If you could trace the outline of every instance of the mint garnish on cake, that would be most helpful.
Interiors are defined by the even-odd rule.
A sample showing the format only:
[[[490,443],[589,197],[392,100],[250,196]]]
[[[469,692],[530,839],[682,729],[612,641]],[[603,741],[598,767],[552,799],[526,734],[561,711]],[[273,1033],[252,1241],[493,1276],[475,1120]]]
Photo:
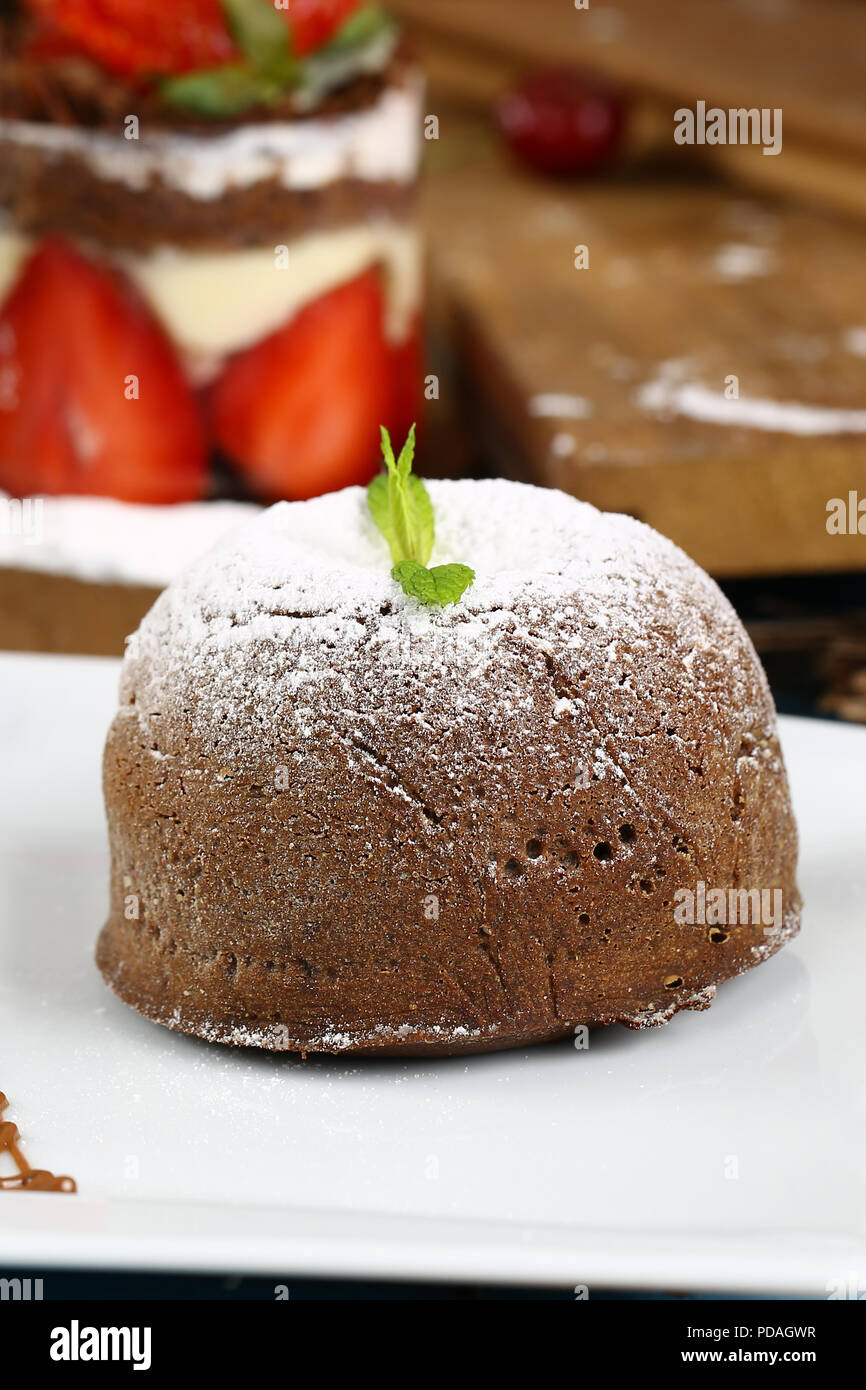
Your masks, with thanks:
[[[399,457],[396,460],[388,430],[382,426],[382,448],[386,471],[374,478],[367,491],[369,509],[376,524],[389,544],[393,562],[392,576],[406,594],[426,605],[442,607],[457,603],[475,578],[475,572],[465,564],[453,563],[428,568],[435,541],[435,525],[433,504],[423,479],[412,473],[415,449],[416,428],[413,424]]]

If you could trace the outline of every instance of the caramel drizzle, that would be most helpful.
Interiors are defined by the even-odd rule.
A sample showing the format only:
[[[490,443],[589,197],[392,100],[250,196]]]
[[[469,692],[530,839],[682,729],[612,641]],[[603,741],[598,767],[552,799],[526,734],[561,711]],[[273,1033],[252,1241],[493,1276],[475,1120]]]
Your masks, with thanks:
[[[17,1174],[10,1176],[0,1176],[0,1190],[75,1192],[78,1188],[73,1178],[63,1175],[57,1176],[48,1171],[31,1168],[21,1151],[19,1131],[13,1123],[0,1118],[0,1155],[7,1152],[18,1170]],[[4,1093],[0,1092],[0,1117],[7,1108],[9,1103]]]

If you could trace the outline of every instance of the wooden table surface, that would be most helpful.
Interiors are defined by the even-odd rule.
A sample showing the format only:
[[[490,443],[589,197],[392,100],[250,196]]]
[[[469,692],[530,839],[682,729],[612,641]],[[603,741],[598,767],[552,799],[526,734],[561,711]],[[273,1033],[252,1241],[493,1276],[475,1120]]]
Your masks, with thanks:
[[[617,0],[612,6],[592,0],[586,10],[575,9],[574,0],[393,0],[417,38],[437,91],[485,101],[518,71],[533,64],[582,65],[611,77],[632,95],[641,124],[648,101],[655,107],[658,143],[683,164],[698,155],[736,179],[767,192],[797,196],[866,219],[866,6],[858,0]],[[709,106],[783,109],[782,154],[769,158],[756,146],[674,146],[673,111],[701,99]]]
[[[866,233],[860,228],[805,209],[758,201],[711,184],[632,179],[571,185],[546,182],[517,172],[497,153],[484,124],[444,116],[423,200],[437,299],[445,304],[476,420],[495,465],[515,476],[563,488],[605,509],[630,511],[669,535],[718,576],[866,568],[866,536],[827,534],[827,501],[855,490],[866,500]],[[587,246],[589,268],[575,269],[575,247]],[[799,433],[817,419],[825,434]],[[740,397],[729,400],[735,376]]]

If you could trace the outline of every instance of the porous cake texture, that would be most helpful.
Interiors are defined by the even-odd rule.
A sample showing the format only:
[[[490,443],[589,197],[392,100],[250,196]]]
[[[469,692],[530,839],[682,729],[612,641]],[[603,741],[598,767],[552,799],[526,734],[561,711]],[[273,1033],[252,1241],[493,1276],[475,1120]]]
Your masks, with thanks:
[[[270,508],[192,567],[163,593],[130,643],[105,756],[105,792],[112,853],[110,914],[98,945],[98,965],[117,995],[151,1019],[213,1041],[299,1051],[454,1052],[499,1048],[560,1037],[585,1024],[647,1026],[710,1003],[716,986],[774,953],[797,930],[796,833],[767,678],[742,625],[716,585],[675,546],[634,519],[604,513],[555,491],[501,481],[430,483],[437,521],[435,562],[464,561],[478,578],[456,607],[426,610],[400,592],[361,489]]]

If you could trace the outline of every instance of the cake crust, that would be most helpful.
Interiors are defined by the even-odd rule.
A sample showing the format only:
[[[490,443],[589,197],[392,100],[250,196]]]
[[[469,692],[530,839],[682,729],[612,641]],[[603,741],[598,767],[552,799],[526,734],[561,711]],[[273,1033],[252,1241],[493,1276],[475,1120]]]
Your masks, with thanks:
[[[96,958],[114,992],[148,1018],[211,1041],[303,1052],[456,1053],[523,1045],[569,1035],[580,1025],[653,1026],[683,1009],[706,1008],[719,984],[771,955],[797,931],[796,835],[771,698],[760,663],[737,617],[712,581],[671,544],[632,519],[606,515],[553,491],[495,482],[432,484],[441,559],[473,559],[479,576],[457,608],[430,614],[394,590],[384,544],[371,526],[361,490],[272,509],[164,593],[131,643],[105,759],[105,791],[112,853],[111,908]],[[679,922],[676,906],[703,885],[706,892],[769,894],[773,915],[756,920]]]

